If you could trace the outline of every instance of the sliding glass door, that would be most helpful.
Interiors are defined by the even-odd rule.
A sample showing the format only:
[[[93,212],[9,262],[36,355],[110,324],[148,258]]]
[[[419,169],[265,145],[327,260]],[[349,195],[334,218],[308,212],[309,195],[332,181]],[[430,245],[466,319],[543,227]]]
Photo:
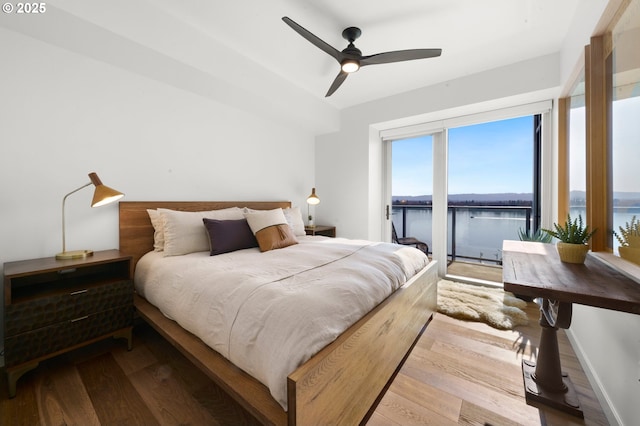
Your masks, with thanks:
[[[502,240],[533,236],[540,225],[543,190],[541,185],[542,163],[546,162],[548,170],[552,167],[550,159],[543,159],[543,138],[550,144],[542,125],[549,120],[550,102],[455,118],[382,132],[382,138],[389,143],[387,151],[388,182],[386,186],[390,192],[386,208],[388,223],[387,231],[391,236],[392,224],[398,236],[413,237],[428,243],[431,257],[439,262],[439,273],[444,276],[449,272],[448,267],[456,262],[467,262],[500,267],[502,260]],[[547,206],[547,217],[552,209]]]
[[[448,220],[449,226],[448,253],[452,261],[474,262],[491,265],[501,265],[502,257],[501,249],[503,239],[519,239],[520,233],[531,232],[533,219],[537,214],[532,209],[534,198],[534,156],[535,150],[534,115],[448,129]]]
[[[417,137],[394,141],[392,145],[391,214],[392,223],[398,237],[413,237],[424,242],[431,248],[433,215],[432,208],[433,180],[433,138],[430,134]]]

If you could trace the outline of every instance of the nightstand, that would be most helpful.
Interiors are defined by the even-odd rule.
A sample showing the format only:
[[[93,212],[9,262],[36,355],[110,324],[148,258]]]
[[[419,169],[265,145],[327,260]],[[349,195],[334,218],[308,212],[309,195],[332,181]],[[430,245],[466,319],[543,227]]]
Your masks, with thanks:
[[[317,235],[331,237],[336,237],[336,227],[334,226],[314,225],[316,226],[305,226],[306,235]]]
[[[9,396],[14,397],[16,393],[16,382],[26,372],[37,367],[41,361],[108,337],[127,339],[128,350],[132,347],[133,305],[133,283],[131,275],[131,257],[123,255],[117,250],[95,252],[93,256],[81,259],[57,260],[53,257],[4,263],[4,291],[5,301],[4,336],[5,368],[8,376]]]

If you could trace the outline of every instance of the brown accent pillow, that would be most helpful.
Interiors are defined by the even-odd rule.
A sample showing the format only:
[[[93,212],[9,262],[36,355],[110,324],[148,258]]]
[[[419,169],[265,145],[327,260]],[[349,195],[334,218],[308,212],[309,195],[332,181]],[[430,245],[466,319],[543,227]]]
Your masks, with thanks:
[[[298,242],[291,228],[288,224],[278,224],[263,228],[255,233],[255,237],[257,240],[261,252],[287,247],[298,243]]]

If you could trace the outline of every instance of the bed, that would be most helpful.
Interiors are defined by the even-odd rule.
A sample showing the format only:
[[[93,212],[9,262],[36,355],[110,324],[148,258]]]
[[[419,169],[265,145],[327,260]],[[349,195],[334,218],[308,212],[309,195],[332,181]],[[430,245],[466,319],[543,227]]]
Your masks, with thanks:
[[[436,293],[437,271],[435,262],[430,262],[408,281],[343,332],[333,341],[289,374],[286,380],[286,411],[268,388],[164,314],[140,294],[135,295],[136,309],[141,318],[149,323],[191,361],[248,411],[264,424],[357,424],[366,418],[436,310]],[[147,209],[169,209],[173,211],[198,211],[219,210],[240,207],[258,211],[290,208],[291,202],[120,202],[120,250],[133,257],[132,267],[154,248],[154,230]]]

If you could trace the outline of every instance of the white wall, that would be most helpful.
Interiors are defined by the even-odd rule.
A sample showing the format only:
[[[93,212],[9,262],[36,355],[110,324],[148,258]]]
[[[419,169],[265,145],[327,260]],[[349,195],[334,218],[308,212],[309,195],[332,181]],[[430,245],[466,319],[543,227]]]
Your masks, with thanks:
[[[572,344],[598,396],[601,400],[610,423],[622,425],[636,425],[640,416],[640,333],[640,315],[636,315],[578,305],[574,305],[572,325],[568,333]]]
[[[2,154],[0,158],[0,180],[2,187],[0,233],[0,262],[52,255],[61,250],[61,202],[64,194],[88,182],[87,173],[96,171],[105,184],[126,193],[126,200],[181,199],[211,200],[288,199],[302,206],[314,181],[313,162],[293,160],[313,158],[314,135],[224,105],[211,100],[7,30],[0,29],[0,49],[3,53],[0,84],[0,128],[2,132]],[[88,208],[93,191],[89,187],[71,196],[67,204],[67,249],[118,247],[116,204],[94,209]]]
[[[278,123],[268,112],[264,116],[242,110],[180,88],[38,40],[0,27],[0,51],[3,55],[0,76],[0,262],[52,256],[61,251],[61,202],[65,194],[89,182],[88,173],[95,171],[105,184],[125,193],[127,200],[288,200],[302,207],[314,182],[314,134],[286,123]],[[67,201],[67,250],[118,248],[118,212],[116,204],[93,209],[89,208],[93,186],[73,194]]]

